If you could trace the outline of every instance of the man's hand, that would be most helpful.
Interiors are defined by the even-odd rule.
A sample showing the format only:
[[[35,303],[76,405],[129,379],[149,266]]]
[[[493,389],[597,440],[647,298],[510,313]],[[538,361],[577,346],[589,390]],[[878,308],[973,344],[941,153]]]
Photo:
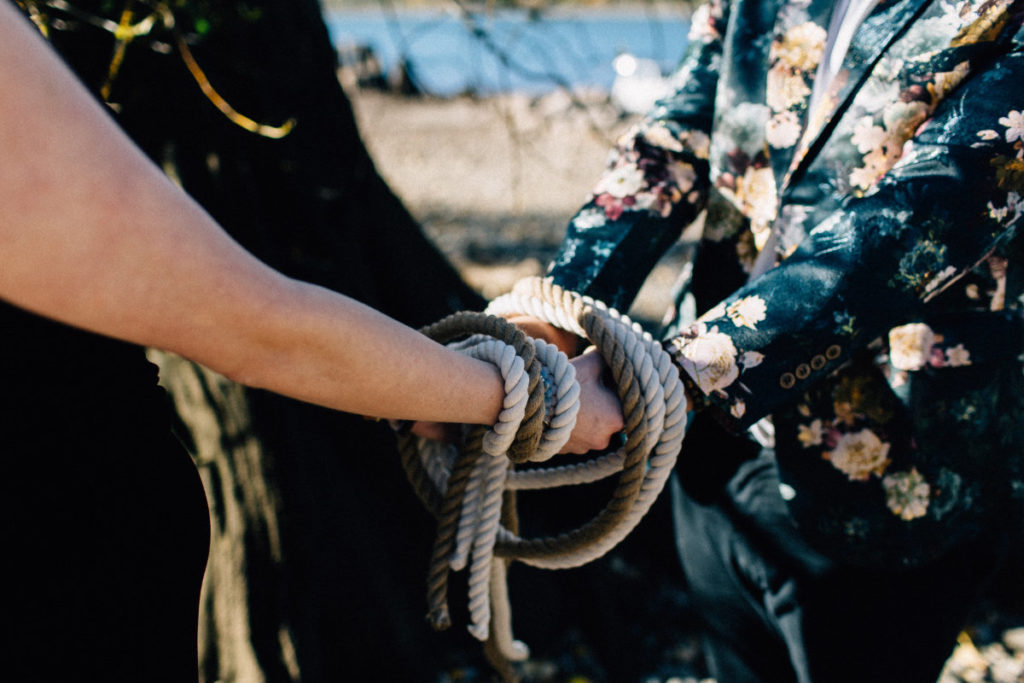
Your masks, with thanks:
[[[558,347],[561,351],[571,358],[577,354],[580,338],[573,333],[559,328],[549,323],[525,314],[510,314],[503,317],[521,330],[530,337],[543,340]]]

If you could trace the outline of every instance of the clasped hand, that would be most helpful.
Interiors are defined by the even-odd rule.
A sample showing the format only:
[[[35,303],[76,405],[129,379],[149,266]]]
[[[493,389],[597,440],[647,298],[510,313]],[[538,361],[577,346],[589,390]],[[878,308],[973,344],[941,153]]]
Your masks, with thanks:
[[[622,431],[624,424],[621,404],[616,394],[603,380],[607,366],[595,347],[591,346],[581,354],[570,361],[576,372],[576,379],[580,386],[580,406],[575,426],[567,442],[559,453],[583,454],[595,450],[601,450],[608,447],[612,437]]]
[[[624,426],[621,404],[616,394],[604,381],[606,366],[603,359],[593,346],[571,359],[580,388],[580,403],[575,426],[568,441],[559,452],[565,454],[584,454],[590,451],[602,450],[608,447],[613,436],[621,432]],[[510,319],[527,334],[555,344],[563,351],[571,354],[575,349],[576,336],[535,319],[522,317]],[[451,426],[439,423],[416,422],[411,430],[417,435],[437,440],[450,440]]]

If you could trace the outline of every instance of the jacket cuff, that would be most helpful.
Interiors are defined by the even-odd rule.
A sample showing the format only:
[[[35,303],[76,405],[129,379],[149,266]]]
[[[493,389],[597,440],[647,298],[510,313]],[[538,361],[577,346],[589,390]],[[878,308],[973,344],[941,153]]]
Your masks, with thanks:
[[[662,342],[663,347],[669,354],[673,362],[679,370],[679,375],[691,404],[693,412],[706,414],[728,432],[736,435],[743,431],[740,420],[730,412],[730,408],[727,402],[722,400],[717,400],[702,389],[693,373],[692,363],[682,362],[678,345],[669,340]]]

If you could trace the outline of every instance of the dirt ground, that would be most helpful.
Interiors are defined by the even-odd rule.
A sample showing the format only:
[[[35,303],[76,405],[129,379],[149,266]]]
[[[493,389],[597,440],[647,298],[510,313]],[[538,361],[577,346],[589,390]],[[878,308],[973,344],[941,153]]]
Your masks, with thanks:
[[[519,94],[485,99],[459,98],[448,100],[407,98],[371,91],[350,91],[363,138],[382,175],[469,284],[490,298],[507,290],[518,278],[539,273],[555,253],[567,223],[600,173],[612,140],[632,122],[621,115],[599,94],[572,97],[560,92],[535,100]],[[1019,591],[1022,554],[1018,550],[1005,587],[982,606],[946,666],[939,683],[1024,683],[1024,602]],[[629,313],[640,321],[659,321],[668,304],[668,295],[687,247],[685,241],[662,260]],[[678,648],[690,650],[688,670],[697,674],[664,678],[675,683],[698,681],[700,661],[692,643],[677,643]],[[558,680],[588,681],[593,678],[563,670]],[[1001,596],[1013,593],[1014,604],[1001,603]],[[540,675],[530,680],[550,680]]]
[[[478,99],[463,97],[447,100],[403,98],[371,91],[354,92],[352,97],[363,138],[382,175],[469,284],[490,299],[507,290],[521,276],[539,274],[554,255],[571,216],[578,209],[603,168],[611,144],[635,120],[621,115],[601,94],[569,96],[561,91],[539,98],[516,95]],[[660,320],[668,304],[668,293],[677,276],[684,244],[669,253],[648,280],[630,314],[641,320]]]

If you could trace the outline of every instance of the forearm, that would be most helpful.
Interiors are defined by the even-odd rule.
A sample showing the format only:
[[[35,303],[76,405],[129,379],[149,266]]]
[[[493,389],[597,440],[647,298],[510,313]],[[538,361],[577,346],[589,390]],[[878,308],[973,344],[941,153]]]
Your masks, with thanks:
[[[5,152],[0,174],[0,297],[21,307],[102,334],[179,353],[242,382],[335,408],[385,417],[490,423],[499,411],[503,392],[498,374],[490,365],[455,353],[345,297],[280,276],[244,251],[134,146],[21,17],[6,3],[0,3],[0,91],[13,95],[0,99],[0,148]]]
[[[271,304],[257,306],[264,314],[261,319],[231,321],[232,326],[245,331],[244,354],[234,354],[230,344],[211,350],[217,357],[204,362],[215,369],[222,360],[229,376],[244,384],[266,388],[296,398],[352,412],[389,418],[484,424],[494,424],[504,397],[500,375],[494,366],[453,351],[355,301],[311,285],[292,281],[276,291]]]

